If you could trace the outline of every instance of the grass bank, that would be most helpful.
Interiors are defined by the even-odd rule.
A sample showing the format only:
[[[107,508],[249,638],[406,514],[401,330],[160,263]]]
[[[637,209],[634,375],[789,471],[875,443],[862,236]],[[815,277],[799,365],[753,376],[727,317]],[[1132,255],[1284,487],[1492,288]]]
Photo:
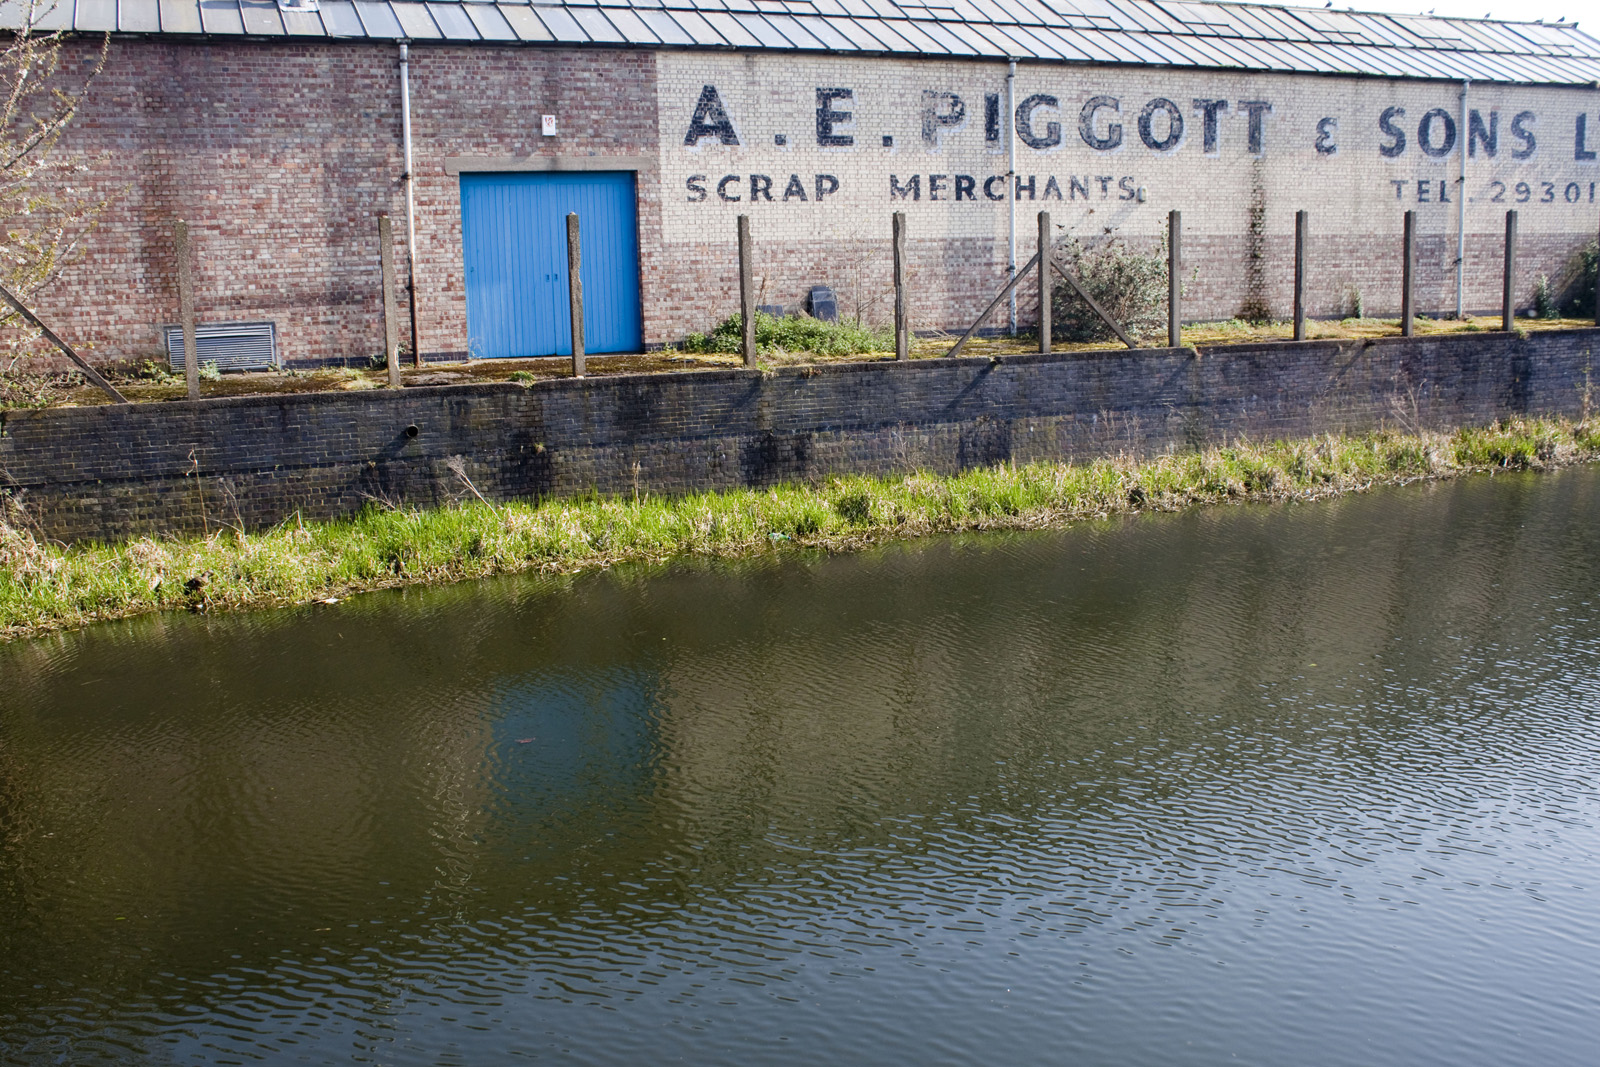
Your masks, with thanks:
[[[1377,433],[1229,447],[1144,460],[1111,459],[1079,464],[1044,463],[970,471],[957,476],[837,477],[820,484],[670,497],[592,499],[489,505],[478,501],[438,510],[368,511],[351,519],[316,523],[289,522],[256,534],[230,530],[200,538],[144,538],[116,545],[63,547],[29,533],[26,513],[13,506],[0,523],[0,636],[13,637],[159,610],[223,610],[343,597],[357,591],[534,570],[563,572],[690,554],[732,557],[809,546],[843,550],[873,542],[964,530],[1041,528],[1109,514],[1239,501],[1305,500],[1408,481],[1503,469],[1539,469],[1600,458],[1600,421],[1519,420],[1448,434]]]

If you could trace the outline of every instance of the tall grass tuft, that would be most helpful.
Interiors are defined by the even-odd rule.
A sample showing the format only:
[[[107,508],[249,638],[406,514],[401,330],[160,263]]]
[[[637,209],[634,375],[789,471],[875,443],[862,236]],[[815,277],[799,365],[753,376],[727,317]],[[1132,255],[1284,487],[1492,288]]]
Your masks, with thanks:
[[[887,478],[844,476],[809,484],[686,495],[495,503],[478,501],[436,510],[371,508],[345,520],[308,523],[291,520],[257,534],[228,530],[205,537],[140,538],[117,544],[64,547],[31,533],[26,509],[0,491],[0,635],[16,636],[163,609],[215,610],[326,599],[365,589],[459,580],[526,570],[561,572],[690,554],[732,557],[805,546],[844,549],[876,541],[963,530],[1048,527],[1096,516],[1236,501],[1306,500],[1381,485],[1488,470],[1534,470],[1600,458],[1600,421],[1516,420],[1445,434],[1329,435],[1267,444],[1241,443],[1200,452],[1070,463],[1009,464],[946,476],[922,472]]]

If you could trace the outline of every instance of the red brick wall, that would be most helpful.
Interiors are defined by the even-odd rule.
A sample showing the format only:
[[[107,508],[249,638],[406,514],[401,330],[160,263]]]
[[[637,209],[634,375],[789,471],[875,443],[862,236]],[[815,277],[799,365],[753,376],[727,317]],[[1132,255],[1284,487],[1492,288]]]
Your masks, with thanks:
[[[160,324],[177,321],[178,305],[171,225],[187,219],[196,251],[196,309],[199,322],[275,320],[285,361],[367,356],[383,349],[376,216],[387,211],[394,219],[397,264],[405,264],[398,48],[369,44],[222,44],[118,40],[82,111],[61,144],[63,154],[92,162],[84,187],[112,201],[79,257],[39,299],[40,312],[96,359],[162,356]],[[450,156],[654,155],[654,60],[648,53],[412,45],[411,58],[418,250],[418,314],[424,353],[466,350],[458,179],[444,170]],[[640,236],[644,257],[646,332],[650,335],[652,280],[665,269],[657,255],[654,169],[640,174]],[[540,137],[540,113],[560,115],[561,136]],[[95,50],[86,41],[69,45],[75,63]]]
[[[196,250],[196,308],[199,321],[277,320],[282,355],[288,360],[382,351],[375,215],[386,211],[401,219],[398,87],[392,52],[359,46],[221,45],[120,40],[113,43],[107,67],[61,144],[61,150],[92,161],[89,187],[112,200],[79,258],[40,299],[41,312],[100,359],[153,356],[163,351],[159,324],[176,321],[178,302],[171,239],[173,221],[186,218]],[[84,54],[93,46],[77,41],[70,48]]]
[[[172,222],[187,218],[197,250],[197,313],[201,322],[273,319],[286,362],[367,356],[382,350],[377,214],[390,213],[403,270],[404,216],[397,46],[371,43],[215,43],[120,39],[60,151],[91,165],[80,186],[112,201],[78,257],[37,301],[44,316],[96,359],[165,357],[159,327],[178,316]],[[467,345],[458,177],[445,171],[450,157],[642,157],[638,188],[643,322],[646,343],[673,343],[737,310],[737,281],[730,225],[706,233],[704,244],[662,246],[662,197],[684,191],[661,189],[656,55],[646,51],[422,44],[411,46],[418,247],[418,316],[423,353],[464,355]],[[847,313],[860,304],[879,322],[890,315],[887,206],[861,222],[851,239],[831,242],[820,233],[782,233],[757,218],[757,268],[764,302],[797,304],[811,283],[831,283]],[[920,240],[912,231],[910,306],[915,327],[963,328],[999,284],[1004,243],[984,236]],[[1369,315],[1398,308],[1398,239],[1344,236],[1317,237],[1310,259],[1311,314],[1345,314],[1350,287],[1360,287]],[[1185,318],[1225,318],[1240,311],[1249,287],[1247,221],[1240,207],[1240,236],[1194,236],[1186,239],[1187,260],[1200,272],[1186,299]],[[1424,314],[1454,308],[1454,241],[1431,234],[1419,246],[1418,307]],[[1586,234],[1527,234],[1522,252],[1517,294],[1526,303],[1539,272],[1558,278]],[[1274,315],[1290,314],[1291,239],[1274,231],[1257,244],[1265,262],[1255,274]],[[1493,310],[1500,299],[1498,235],[1470,235],[1468,309]],[[1032,254],[1032,205],[1019,212],[1019,257]],[[81,72],[98,45],[82,40],[69,45],[70,70]],[[1034,321],[1032,284],[1018,288],[1023,323]],[[557,114],[560,136],[541,137],[539,116]]]

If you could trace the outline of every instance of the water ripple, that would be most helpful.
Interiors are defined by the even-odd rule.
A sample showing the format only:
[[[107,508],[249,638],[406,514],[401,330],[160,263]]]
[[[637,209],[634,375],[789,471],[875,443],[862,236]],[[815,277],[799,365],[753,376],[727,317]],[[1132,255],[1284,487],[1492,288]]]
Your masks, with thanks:
[[[1416,487],[1309,506],[1233,508],[1088,524],[1064,533],[962,537],[850,556],[641,568],[585,578],[502,580],[251,616],[133,620],[0,650],[0,1062],[480,1063],[522,1057],[583,1063],[1047,1060],[1130,1062],[1500,1063],[1525,1057],[1536,1033],[1540,1063],[1586,1063],[1600,1002],[1600,927],[1589,899],[1600,870],[1600,802],[1592,779],[1600,736],[1600,471]]]

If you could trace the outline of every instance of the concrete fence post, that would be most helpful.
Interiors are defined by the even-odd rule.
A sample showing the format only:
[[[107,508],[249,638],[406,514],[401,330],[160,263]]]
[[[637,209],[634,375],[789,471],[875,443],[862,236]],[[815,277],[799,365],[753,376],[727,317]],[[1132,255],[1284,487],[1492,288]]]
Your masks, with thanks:
[[[906,361],[909,357],[909,338],[906,296],[906,217],[904,212],[893,212],[892,219],[895,350],[897,361]]]
[[[1050,215],[1048,211],[1039,211],[1038,216],[1038,290],[1039,312],[1038,349],[1040,353],[1047,354],[1051,352],[1052,335],[1051,274],[1049,265],[1053,240]]]
[[[184,367],[188,399],[197,401],[200,397],[198,356],[195,327],[191,248],[187,223],[180,219],[174,225],[174,243],[177,266],[181,329],[184,353]]]
[[[1502,331],[1509,332],[1513,330],[1515,313],[1514,297],[1515,249],[1516,244],[1518,215],[1514,208],[1506,211],[1503,259],[1502,325]]]
[[[392,223],[389,215],[381,213],[378,217],[378,238],[380,246],[381,290],[383,304],[382,319],[384,334],[384,352],[388,377],[388,383],[391,388],[400,388],[402,383],[399,364],[398,345],[399,324],[396,306],[396,283],[394,257]]]
[[[1181,212],[1173,209],[1169,212],[1168,227],[1168,347],[1181,347],[1181,275],[1182,269],[1181,246]]]
[[[1402,336],[1409,337],[1414,336],[1414,278],[1416,223],[1416,211],[1409,210],[1404,213],[1401,330]]]
[[[1304,303],[1305,259],[1308,223],[1308,212],[1304,210],[1297,210],[1295,219],[1293,330],[1293,339],[1297,341],[1305,340],[1305,308]]]
[[[569,298],[571,325],[572,355],[572,370],[574,377],[583,377],[585,373],[584,313],[581,274],[580,225],[577,213],[570,213],[566,216],[567,234],[567,251],[569,278]]]
[[[742,353],[745,366],[754,366],[756,362],[756,314],[749,216],[740,214],[737,219],[740,298],[742,333]]]

